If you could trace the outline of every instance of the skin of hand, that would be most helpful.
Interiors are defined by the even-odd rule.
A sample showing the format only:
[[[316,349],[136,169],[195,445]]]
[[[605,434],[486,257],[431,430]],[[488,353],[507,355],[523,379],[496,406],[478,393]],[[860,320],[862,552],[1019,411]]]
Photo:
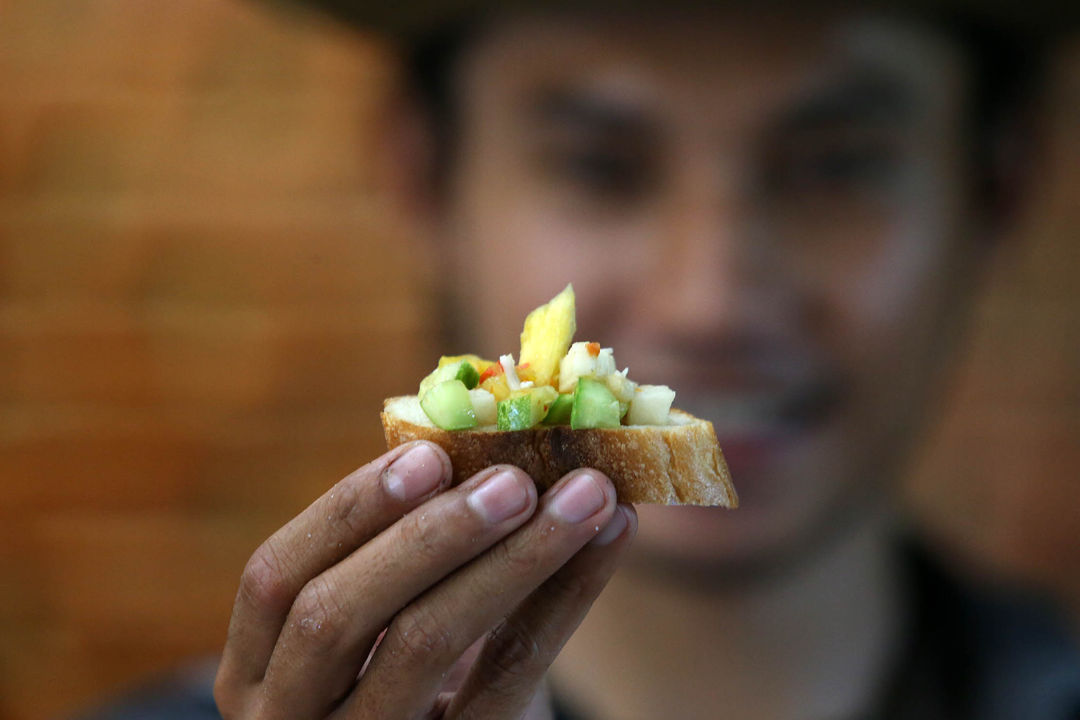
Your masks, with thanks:
[[[286,718],[510,718],[547,716],[540,687],[547,668],[603,588],[637,529],[636,513],[630,505],[617,505],[612,482],[597,470],[576,469],[539,497],[533,481],[513,466],[492,466],[452,489],[450,459],[433,443],[417,442],[398,447],[347,476],[267,540],[253,554],[243,572],[214,689],[216,702],[226,720]]]

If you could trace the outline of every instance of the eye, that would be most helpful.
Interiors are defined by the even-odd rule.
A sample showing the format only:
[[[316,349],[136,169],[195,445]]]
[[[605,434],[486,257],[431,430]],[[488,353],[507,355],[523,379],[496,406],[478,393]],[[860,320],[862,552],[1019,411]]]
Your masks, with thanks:
[[[643,154],[627,148],[618,148],[598,144],[579,147],[550,148],[545,154],[543,163],[552,181],[568,186],[573,192],[585,194],[591,199],[606,202],[624,202],[636,200],[645,194],[655,179],[655,169]]]
[[[895,167],[894,159],[890,153],[879,147],[854,147],[850,148],[839,148],[819,153],[808,158],[802,167],[795,167],[796,171],[802,173],[809,181],[828,185],[877,184],[890,177]]]
[[[855,141],[848,142],[811,143],[784,150],[775,158],[767,174],[767,186],[770,191],[782,195],[802,194],[875,193],[890,189],[899,177],[902,165],[902,157],[893,143],[878,141]]]

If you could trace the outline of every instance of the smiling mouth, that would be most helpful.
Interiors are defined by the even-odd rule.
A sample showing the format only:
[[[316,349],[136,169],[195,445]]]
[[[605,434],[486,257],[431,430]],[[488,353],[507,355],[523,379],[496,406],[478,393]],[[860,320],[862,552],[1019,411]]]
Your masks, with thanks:
[[[683,398],[677,398],[676,405],[712,422],[719,438],[756,437],[760,438],[779,437],[808,432],[828,421],[842,404],[845,394],[839,381],[822,379],[776,389],[747,392],[734,389],[728,392],[721,388],[700,392],[682,392]]]

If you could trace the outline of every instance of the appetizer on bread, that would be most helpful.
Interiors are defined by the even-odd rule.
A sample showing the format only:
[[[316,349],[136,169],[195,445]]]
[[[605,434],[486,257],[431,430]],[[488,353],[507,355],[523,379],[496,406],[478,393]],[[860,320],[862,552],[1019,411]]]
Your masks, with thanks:
[[[549,302],[532,311],[525,320],[518,363],[508,354],[493,362],[474,355],[442,356],[436,369],[421,381],[418,395],[387,398],[381,417],[388,447],[419,439],[433,441],[447,451],[453,463],[455,483],[493,464],[510,463],[528,472],[542,491],[575,467],[595,467],[611,477],[621,502],[724,506],[737,507],[737,496],[711,423],[671,407],[676,393],[664,385],[638,385],[616,368],[613,351],[594,342],[572,342],[576,329],[574,292],[570,284]]]

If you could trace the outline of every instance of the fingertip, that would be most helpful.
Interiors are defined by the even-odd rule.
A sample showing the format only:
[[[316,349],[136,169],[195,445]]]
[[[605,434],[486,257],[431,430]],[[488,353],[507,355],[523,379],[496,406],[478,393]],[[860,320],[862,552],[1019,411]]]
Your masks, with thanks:
[[[428,440],[419,439],[403,443],[388,450],[371,463],[360,468],[354,472],[359,472],[367,468],[381,465],[385,468],[390,466],[396,461],[417,448],[422,447],[430,449],[439,460],[445,477],[449,478],[452,474],[452,463],[446,451],[440,445]]]
[[[614,494],[610,481],[602,473],[588,468],[583,468],[569,472],[545,493],[544,507],[552,516],[565,523],[573,525],[586,522],[600,526],[607,524],[614,509]]]
[[[612,517],[614,517],[615,509],[617,506],[617,491],[614,483],[611,478],[601,471],[594,468],[587,468],[581,472],[587,472],[597,482],[605,496],[605,508],[612,507]]]
[[[619,512],[623,513],[627,516],[628,526],[627,537],[632,539],[637,534],[639,518],[635,507],[629,503],[619,503],[618,508]]]
[[[536,494],[535,485],[529,476],[518,468],[508,465],[496,465],[481,474],[482,480],[467,488],[467,504],[490,525],[496,525],[533,509],[536,503]]]
[[[434,443],[420,440],[402,446],[403,450],[390,463],[382,474],[382,483],[387,493],[399,502],[412,502],[443,488],[449,483],[451,476],[451,468],[449,458],[443,449]]]
[[[593,546],[604,546],[612,544],[621,537],[631,537],[636,533],[637,521],[636,513],[631,506],[624,504],[618,504],[608,522],[590,542]]]
[[[580,476],[587,476],[593,479],[604,495],[605,501],[605,507],[614,505],[617,500],[617,492],[614,484],[610,477],[603,472],[595,468],[587,467],[574,470],[567,474],[560,482],[560,484],[568,484],[574,478]]]
[[[442,471],[443,483],[449,483],[453,476],[453,467],[452,462],[448,454],[442,447],[435,443],[427,440],[418,440],[413,442],[418,445],[422,445],[430,449],[438,458],[442,466]]]

